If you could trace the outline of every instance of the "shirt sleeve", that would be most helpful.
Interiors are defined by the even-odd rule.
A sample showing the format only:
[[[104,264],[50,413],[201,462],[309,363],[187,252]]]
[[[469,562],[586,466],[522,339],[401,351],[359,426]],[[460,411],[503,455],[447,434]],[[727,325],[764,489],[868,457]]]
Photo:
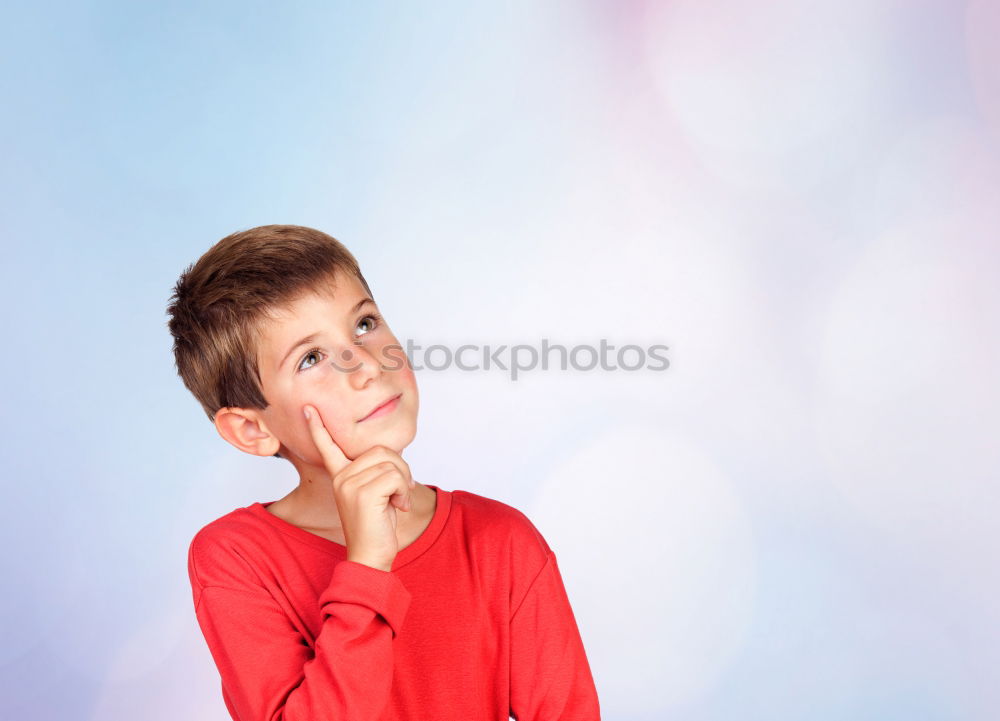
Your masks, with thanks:
[[[510,626],[511,659],[510,670],[511,691],[510,714],[518,721],[599,721],[600,713],[598,696],[577,624],[553,552],[549,550],[545,564],[533,581],[526,595],[511,617]]]
[[[224,699],[231,716],[238,721],[363,721],[379,719],[388,704],[393,673],[392,640],[397,636],[412,597],[395,574],[352,561],[341,561],[334,567],[329,584],[318,599],[324,623],[312,649],[271,593],[259,583],[199,587],[196,606],[196,617],[221,676]]]

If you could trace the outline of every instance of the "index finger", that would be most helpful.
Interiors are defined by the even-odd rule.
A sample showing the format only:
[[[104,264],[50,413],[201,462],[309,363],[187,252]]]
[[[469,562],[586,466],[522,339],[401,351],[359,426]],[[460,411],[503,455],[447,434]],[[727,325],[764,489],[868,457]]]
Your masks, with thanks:
[[[329,432],[326,428],[318,411],[314,406],[306,405],[303,409],[311,435],[323,459],[324,463],[331,475],[335,475],[352,462],[343,452],[333,439]]]

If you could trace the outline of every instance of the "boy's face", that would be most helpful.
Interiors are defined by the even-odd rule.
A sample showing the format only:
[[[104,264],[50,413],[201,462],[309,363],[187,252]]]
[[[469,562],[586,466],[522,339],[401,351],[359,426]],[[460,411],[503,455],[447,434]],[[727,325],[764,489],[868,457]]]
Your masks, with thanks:
[[[323,469],[323,462],[310,433],[302,408],[308,404],[316,408],[335,443],[351,460],[375,445],[387,446],[398,453],[415,438],[418,395],[414,373],[401,347],[357,277],[338,272],[333,296],[310,293],[273,313],[278,318],[265,324],[257,354],[263,394],[270,406],[258,412],[268,431],[282,443],[282,452],[302,473],[304,465]],[[377,406],[398,395],[394,409],[366,418]]]

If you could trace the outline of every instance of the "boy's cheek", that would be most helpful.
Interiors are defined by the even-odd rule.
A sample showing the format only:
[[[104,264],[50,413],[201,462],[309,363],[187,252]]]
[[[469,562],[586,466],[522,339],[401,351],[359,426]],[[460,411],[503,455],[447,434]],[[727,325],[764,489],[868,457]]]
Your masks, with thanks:
[[[381,361],[385,370],[392,373],[407,374],[413,375],[412,367],[406,354],[404,349],[397,344],[390,344],[384,347],[381,352]]]
[[[402,386],[407,389],[416,390],[416,382],[415,373],[409,363],[404,362],[402,366],[397,370],[393,372],[399,380]]]
[[[313,465],[323,466],[323,458],[308,426],[296,430],[292,449],[301,458]],[[324,421],[324,429],[345,454],[351,457],[349,443],[345,445],[344,440],[346,436],[335,426],[332,430]]]
[[[332,408],[325,417],[332,419],[324,422],[324,427],[334,442],[347,453],[348,449],[345,444],[349,445],[357,424],[353,419],[339,416]]]
[[[410,398],[411,404],[414,414],[415,414],[419,407],[419,391],[411,371],[411,381],[409,385],[410,391]]]

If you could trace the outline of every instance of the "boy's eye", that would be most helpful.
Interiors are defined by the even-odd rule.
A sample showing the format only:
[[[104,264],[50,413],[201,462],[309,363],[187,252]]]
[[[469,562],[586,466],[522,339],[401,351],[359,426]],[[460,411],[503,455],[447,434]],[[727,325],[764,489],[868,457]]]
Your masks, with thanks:
[[[315,365],[315,363],[309,365],[304,368],[302,364],[309,358],[313,356],[321,355],[321,352],[317,349],[312,349],[304,356],[298,368],[299,371],[306,370],[313,365]],[[315,362],[318,363],[319,359]]]
[[[379,326],[382,319],[380,315],[376,314],[370,314],[365,316],[359,321],[358,326],[359,327],[366,321],[373,321],[369,324],[371,328],[368,332],[372,331]]]
[[[382,321],[382,317],[378,314],[369,314],[360,319],[357,327],[359,328],[367,322],[369,328],[363,335],[371,332],[378,328]],[[314,348],[304,355],[297,369],[299,372],[306,370],[320,362],[319,358],[313,363],[306,365],[302,365],[312,356],[321,356],[324,354],[318,348]]]

